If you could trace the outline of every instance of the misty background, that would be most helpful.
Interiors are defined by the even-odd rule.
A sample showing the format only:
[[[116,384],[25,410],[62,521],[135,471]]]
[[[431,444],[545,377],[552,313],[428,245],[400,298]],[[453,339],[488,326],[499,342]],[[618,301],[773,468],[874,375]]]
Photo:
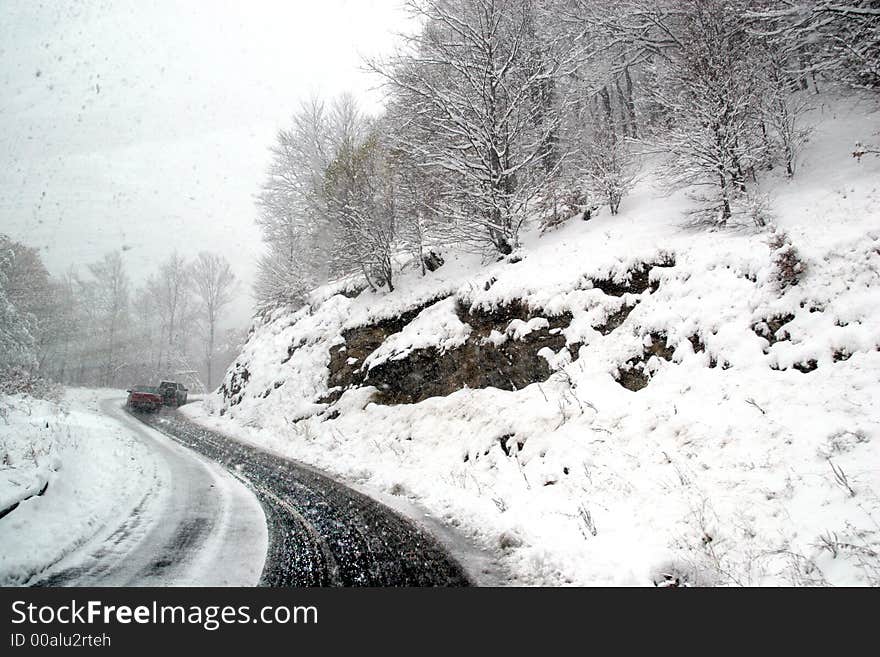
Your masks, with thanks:
[[[35,249],[54,277],[100,259],[106,252],[121,249],[126,273],[138,285],[174,250],[188,258],[205,249],[227,258],[241,284],[221,323],[245,327],[253,311],[250,287],[261,246],[253,201],[269,161],[269,146],[301,101],[313,96],[331,96],[349,90],[367,108],[379,108],[378,80],[363,70],[361,58],[390,51],[394,33],[405,29],[407,18],[399,2],[333,0],[322,3],[259,1],[180,2],[131,0],[120,2],[4,2],[0,43],[0,232]]]

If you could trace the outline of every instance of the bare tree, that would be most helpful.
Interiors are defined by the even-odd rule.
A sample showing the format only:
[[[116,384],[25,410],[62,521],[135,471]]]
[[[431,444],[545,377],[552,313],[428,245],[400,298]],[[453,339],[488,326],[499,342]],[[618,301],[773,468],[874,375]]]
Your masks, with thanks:
[[[16,307],[10,298],[8,273],[13,263],[14,253],[6,236],[0,236],[0,384],[4,383],[12,367],[30,367],[35,364],[34,347],[34,341],[29,329],[29,324],[25,316]]]
[[[105,255],[102,260],[87,266],[92,277],[94,308],[96,319],[96,325],[103,354],[103,367],[100,377],[100,385],[107,386],[113,385],[119,363],[117,359],[120,355],[121,347],[124,341],[122,337],[129,321],[130,286],[120,252],[113,252]]]
[[[206,381],[208,390],[212,390],[212,367],[215,351],[215,339],[218,323],[223,309],[232,301],[236,283],[236,279],[227,260],[219,255],[202,251],[191,266],[193,284],[198,301],[200,314],[207,336],[205,347]]]
[[[631,191],[636,179],[636,167],[627,143],[621,138],[614,137],[613,133],[599,131],[595,134],[586,154],[586,167],[585,172],[590,189],[595,195],[605,199],[612,215],[617,215],[622,199]]]
[[[37,366],[44,362],[51,349],[54,337],[60,328],[56,312],[56,290],[37,250],[19,242],[11,240],[7,235],[0,235],[0,269],[5,279],[4,286],[7,299],[16,309],[19,321],[25,323],[28,333],[33,339],[34,354],[37,358]]]
[[[257,219],[267,251],[258,264],[258,275],[254,290],[259,311],[298,302],[304,290],[322,280],[330,247],[320,234],[325,220],[321,194],[324,172],[332,157],[328,111],[323,102],[313,99],[302,104],[293,119],[291,128],[279,131],[275,144],[271,150],[272,159],[257,200],[259,214]]]
[[[338,226],[337,237],[332,256],[333,270],[340,274],[361,273],[371,289],[385,285],[393,291],[393,255],[397,246],[396,215],[393,179],[386,149],[379,143],[378,135],[373,134],[362,143],[342,147],[326,174],[325,193],[329,212]]]
[[[431,173],[402,151],[391,151],[391,167],[397,218],[397,232],[401,246],[408,250],[420,269],[424,276],[430,264],[432,268],[436,265],[436,250],[447,244],[449,239],[443,219],[435,211],[438,205],[438,191]]]
[[[772,139],[775,143],[767,145],[781,155],[787,176],[791,177],[795,174],[797,157],[811,131],[803,123],[803,116],[810,108],[806,90],[792,89],[794,81],[786,72],[784,63],[774,49],[765,45],[760,51],[763,55],[757,79],[761,89],[758,99],[758,109],[760,116],[762,135],[768,142]],[[766,125],[771,128],[772,134],[768,136],[766,132]]]
[[[257,201],[259,212],[258,223],[262,232],[266,250],[258,265],[257,279],[254,288],[258,311],[263,312],[280,306],[300,304],[307,290],[326,281],[331,274],[332,252],[339,227],[328,210],[325,185],[327,169],[342,150],[352,149],[364,139],[368,124],[351,95],[343,95],[328,104],[315,99],[303,104],[295,115],[290,129],[280,131],[272,151],[272,161]]]
[[[528,205],[552,174],[555,135],[558,124],[558,106],[551,103],[554,77],[561,75],[565,63],[557,57],[561,48],[539,48],[535,17],[536,5],[528,0],[411,0],[407,6],[424,24],[423,30],[407,38],[407,49],[387,63],[371,62],[369,66],[384,76],[400,110],[397,117],[408,129],[400,131],[395,147],[408,153],[412,158],[442,174],[436,182],[444,188],[436,212],[454,220],[451,225],[461,242],[490,247],[499,254],[508,254],[517,246],[519,231],[528,213]],[[569,52],[575,51],[575,44],[569,42]]]
[[[158,356],[157,369],[162,370],[179,361],[182,354],[186,351],[184,326],[190,312],[191,290],[189,283],[189,269],[184,259],[175,252],[160,266],[158,274],[150,278],[147,284],[152,294],[156,309],[161,321],[163,337]]]
[[[563,131],[562,144],[571,152],[563,167],[566,181],[577,181],[569,191],[587,200],[589,206],[598,206],[601,201],[607,204],[612,215],[617,215],[624,196],[630,192],[636,180],[637,166],[631,151],[630,141],[616,131],[630,131],[622,125],[618,128],[609,117],[602,112],[598,115],[576,117],[572,125],[567,125]]]
[[[807,87],[807,76],[816,84],[816,77],[824,75],[835,81],[842,81],[857,87],[876,89],[880,86],[880,7],[875,0],[851,0],[836,2],[821,0],[753,0],[745,9],[744,15],[752,29],[774,48],[785,59],[785,70],[804,91]]]
[[[736,7],[723,0],[642,1],[629,4],[612,26],[628,45],[629,58],[638,58],[649,70],[655,82],[649,89],[652,101],[664,115],[666,125],[649,139],[658,152],[669,154],[668,177],[674,185],[713,190],[705,199],[721,224],[731,219],[733,201],[746,187],[746,178],[767,155],[756,128],[755,68],[753,39]]]

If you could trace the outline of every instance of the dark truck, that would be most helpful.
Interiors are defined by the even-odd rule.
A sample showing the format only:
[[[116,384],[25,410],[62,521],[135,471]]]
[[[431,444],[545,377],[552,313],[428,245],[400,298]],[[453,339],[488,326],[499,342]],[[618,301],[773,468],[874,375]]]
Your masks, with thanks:
[[[173,406],[179,406],[187,403],[188,389],[182,384],[170,381],[161,381],[157,389],[163,400],[164,405]]]

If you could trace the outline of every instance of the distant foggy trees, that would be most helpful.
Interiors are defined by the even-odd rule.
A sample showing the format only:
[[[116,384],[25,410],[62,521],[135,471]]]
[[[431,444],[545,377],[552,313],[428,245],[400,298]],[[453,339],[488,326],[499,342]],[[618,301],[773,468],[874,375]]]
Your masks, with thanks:
[[[375,121],[362,113],[351,96],[343,95],[327,105],[316,100],[303,104],[294,118],[292,129],[279,132],[267,178],[258,197],[259,224],[267,248],[260,261],[254,289],[258,311],[299,302],[308,290],[328,278],[356,274],[361,275],[368,286],[393,288],[393,259],[395,251],[404,243],[398,215],[392,154],[380,135]]]
[[[203,331],[206,377],[205,383],[208,390],[213,389],[213,363],[218,325],[223,309],[232,301],[236,280],[228,262],[219,255],[201,251],[191,266],[191,277],[196,298],[198,322]]]
[[[36,250],[23,244],[13,241],[4,235],[0,235],[0,279],[7,302],[14,310],[10,310],[9,340],[18,335],[15,342],[23,347],[26,342],[30,346],[26,349],[14,349],[12,353],[19,355],[14,358],[35,359],[38,364],[46,355],[48,347],[59,329],[58,321],[51,311],[56,302],[56,290]],[[13,313],[16,319],[12,320]]]
[[[0,235],[0,391],[9,392],[28,389],[37,380],[46,379],[73,385],[121,387],[180,375],[189,385],[213,385],[213,373],[225,367],[237,353],[244,336],[237,330],[220,330],[224,312],[233,297],[235,277],[228,262],[216,254],[202,252],[190,263],[174,252],[141,287],[133,287],[120,252],[109,253],[80,272],[71,270],[57,280],[49,276],[36,250]]]
[[[406,4],[420,25],[388,59],[366,63],[385,82],[386,104],[381,116],[365,117],[348,95],[326,104],[316,99],[302,106],[272,148],[272,162],[259,196],[260,224],[266,246],[255,286],[259,312],[301,303],[315,285],[345,277],[356,280],[355,287],[392,290],[401,271],[410,268],[425,274],[438,251],[450,246],[475,250],[489,259],[504,257],[520,247],[521,228],[532,220],[552,227],[581,212],[586,218],[602,206],[615,216],[624,206],[646,155],[652,156],[673,190],[685,188],[696,201],[695,214],[720,225],[747,218],[756,202],[760,177],[775,167],[786,176],[796,175],[799,152],[809,133],[803,116],[822,83],[880,89],[880,10],[875,0],[828,2],[821,0],[626,0],[409,0]]]
[[[115,378],[115,371],[123,366],[127,346],[130,296],[130,284],[119,252],[108,253],[101,261],[87,266],[92,280],[81,282],[81,293],[88,301],[88,309],[90,316],[89,327],[100,351],[103,362],[99,379],[99,386],[110,386]]]
[[[4,236],[0,234],[0,377],[15,367],[32,367],[36,362],[34,338],[32,332],[34,328],[33,318],[24,305],[19,306],[15,301],[21,302],[20,288],[14,287],[16,262],[16,244]]]
[[[188,265],[178,253],[174,251],[159,267],[159,271],[146,282],[152,296],[153,307],[158,316],[162,339],[159,344],[158,367],[164,369],[182,366],[185,349],[185,342],[192,317],[192,289]]]

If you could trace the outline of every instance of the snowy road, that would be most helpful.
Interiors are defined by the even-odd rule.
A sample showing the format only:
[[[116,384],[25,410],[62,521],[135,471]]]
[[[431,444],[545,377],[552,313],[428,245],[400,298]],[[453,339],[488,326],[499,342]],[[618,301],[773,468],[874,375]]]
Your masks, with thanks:
[[[226,466],[255,491],[265,511],[269,533],[268,551],[261,581],[264,586],[457,586],[470,584],[463,570],[434,539],[392,510],[366,496],[306,467],[246,445],[198,426],[177,413],[165,410],[161,413],[137,415],[140,419],[192,449]]]
[[[120,399],[105,399],[100,402],[100,411],[121,423],[156,455],[161,471],[132,515],[68,557],[35,585],[48,586],[251,586],[258,582],[265,558],[267,542],[266,522],[261,507],[250,490],[216,463],[180,446],[158,432],[149,429],[125,412]]]

